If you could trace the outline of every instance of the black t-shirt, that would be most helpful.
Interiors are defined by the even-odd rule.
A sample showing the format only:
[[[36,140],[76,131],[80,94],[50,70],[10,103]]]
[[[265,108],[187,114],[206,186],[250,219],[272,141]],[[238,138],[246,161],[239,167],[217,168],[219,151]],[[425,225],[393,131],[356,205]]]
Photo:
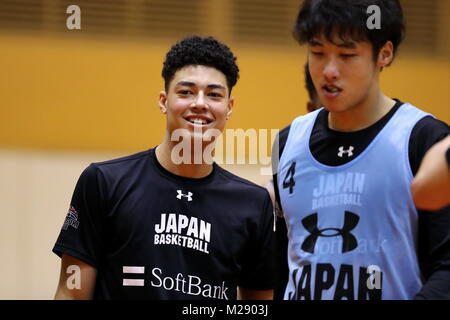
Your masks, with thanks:
[[[200,179],[184,178],[168,172],[157,161],[154,148],[140,153],[114,160],[91,164],[81,175],[74,192],[70,209],[53,250],[59,256],[65,253],[97,268],[97,280],[94,299],[236,299],[236,286],[258,290],[273,289],[273,276],[272,259],[273,210],[269,195],[265,189],[230,173],[214,164],[212,174]]]
[[[450,298],[450,206],[441,210],[432,212],[419,210],[418,258],[422,273],[427,282],[417,298]],[[395,113],[404,103],[396,99],[396,103],[386,115],[369,127],[358,131],[350,132],[341,132],[333,130],[328,127],[328,112],[325,108],[319,112],[311,134],[309,144],[312,155],[321,163],[330,166],[338,166],[349,162],[363,152]],[[433,145],[447,136],[450,130],[447,124],[428,115],[417,122],[412,131],[409,142],[408,150],[411,169],[415,176],[425,154]],[[285,284],[287,280],[287,264],[280,265],[281,272],[278,276],[282,278],[277,282],[277,288],[275,294],[275,298],[282,298]],[[279,246],[287,246],[287,239],[285,233],[286,227],[284,222],[281,218],[277,223],[277,242]],[[290,126],[279,131],[279,157],[282,154],[289,134]],[[277,177],[275,173],[274,178],[275,195],[277,202],[277,206],[281,207],[277,183]],[[447,281],[441,281],[435,279],[447,279]],[[352,152],[345,152],[351,148]],[[282,254],[277,252],[278,257]]]

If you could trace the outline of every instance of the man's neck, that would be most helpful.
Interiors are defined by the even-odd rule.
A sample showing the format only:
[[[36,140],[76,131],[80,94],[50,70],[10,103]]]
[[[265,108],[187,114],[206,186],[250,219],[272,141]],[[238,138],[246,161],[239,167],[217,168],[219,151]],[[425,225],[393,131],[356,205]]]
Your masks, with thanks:
[[[330,129],[343,132],[350,132],[364,129],[375,123],[388,113],[395,104],[395,101],[387,97],[381,92],[380,92],[371,99],[343,112],[330,112],[328,116],[328,125]]]
[[[161,165],[165,169],[170,172],[174,174],[182,177],[193,178],[199,179],[208,176],[212,172],[213,168],[213,164],[204,163],[202,158],[202,163],[198,164],[193,163],[189,164],[176,164],[172,159],[172,152],[173,146],[165,140],[162,144],[157,147],[155,152],[157,160]],[[194,163],[194,156],[192,153],[190,158]]]

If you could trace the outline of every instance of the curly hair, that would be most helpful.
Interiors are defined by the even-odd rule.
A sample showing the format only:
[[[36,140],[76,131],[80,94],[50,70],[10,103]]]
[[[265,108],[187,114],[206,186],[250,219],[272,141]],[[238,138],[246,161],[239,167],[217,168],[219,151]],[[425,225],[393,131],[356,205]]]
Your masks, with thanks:
[[[231,51],[229,47],[213,38],[214,37],[201,37],[193,35],[180,41],[171,47],[170,51],[166,54],[166,58],[163,64],[162,75],[165,82],[165,90],[168,91],[169,84],[178,70],[186,66],[193,65],[201,65],[215,68],[220,71],[225,75],[230,94],[234,85],[236,84],[239,77],[239,69],[236,63],[236,58]]]
[[[309,42],[315,37],[322,34],[327,40],[333,43],[333,37],[337,35],[343,40],[350,38],[356,41],[368,41],[372,43],[374,59],[375,61],[379,51],[387,41],[393,42],[394,54],[405,36],[405,26],[402,8],[399,0],[304,0],[297,17],[293,30],[293,37],[301,44]],[[372,5],[377,5],[380,9],[382,18],[381,29],[369,29],[366,24],[368,17],[367,8]]]

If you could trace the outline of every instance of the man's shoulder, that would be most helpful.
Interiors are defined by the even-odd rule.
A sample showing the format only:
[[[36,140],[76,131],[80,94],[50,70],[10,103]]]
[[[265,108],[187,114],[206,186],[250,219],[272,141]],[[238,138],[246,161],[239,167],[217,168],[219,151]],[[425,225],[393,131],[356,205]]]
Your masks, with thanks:
[[[264,198],[270,198],[266,188],[239,176],[238,176],[223,168],[217,165],[218,173],[226,184],[226,188],[232,191],[236,192],[241,193],[243,197],[248,196],[254,196]]]
[[[291,124],[288,125],[279,131],[279,133],[280,139],[285,138],[288,136],[291,126]]]
[[[279,133],[278,138],[279,136],[279,142],[280,146],[284,146],[285,145],[291,128],[291,124],[289,124],[289,125],[280,130]]]
[[[439,136],[443,134],[448,134],[449,130],[450,130],[448,124],[447,124],[443,121],[433,117],[434,116],[428,115],[427,115],[416,123],[413,130],[420,134],[418,135],[424,136],[422,135],[433,136]]]
[[[298,127],[297,123],[295,123],[306,119],[311,120],[317,121],[319,114],[323,116],[325,114],[326,110],[324,108],[320,108],[316,110],[306,114],[299,116],[293,120],[293,122],[279,131],[278,137],[279,149],[279,157],[281,157],[288,139],[289,134],[291,130],[293,123],[295,127]]]
[[[398,107],[397,110],[414,110],[413,112],[418,113],[419,119],[414,127],[427,128],[424,130],[432,130],[433,128],[442,129],[448,128],[448,126],[445,122],[438,119],[433,114],[429,112],[425,109],[408,102],[403,102],[397,99],[396,99]]]
[[[441,140],[449,134],[450,130],[448,124],[443,121],[438,119],[431,114],[426,111],[422,109],[409,104],[404,104],[414,108],[419,112],[421,112],[421,117],[414,125],[411,133],[410,140],[410,144],[416,144],[422,147],[426,147],[425,149],[429,148],[434,144]]]
[[[91,163],[91,166],[102,170],[112,170],[117,169],[123,167],[128,167],[133,166],[136,162],[143,161],[147,161],[150,154],[153,149],[148,150],[121,157],[104,161]]]
[[[145,164],[145,162],[149,163],[151,159],[150,160],[151,153],[153,149],[148,150],[121,157],[109,160],[98,162],[93,162],[84,170],[83,175],[90,177],[97,176],[97,177],[101,176],[104,180],[105,178],[108,183],[112,183],[118,179],[120,180],[125,177],[137,177],[140,175],[137,173],[132,175],[129,173],[141,170],[148,167]]]
[[[449,126],[444,122],[436,118],[422,109],[406,103],[401,106],[414,107],[419,114],[420,119],[414,123],[409,139],[409,145],[408,149],[410,165],[413,175],[415,175],[426,152],[435,144],[447,136],[450,132]]]

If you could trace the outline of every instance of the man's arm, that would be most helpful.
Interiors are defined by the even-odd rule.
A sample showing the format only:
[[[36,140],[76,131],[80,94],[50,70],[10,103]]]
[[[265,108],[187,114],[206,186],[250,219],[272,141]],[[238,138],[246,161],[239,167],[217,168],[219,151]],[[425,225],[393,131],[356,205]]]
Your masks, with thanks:
[[[53,248],[53,252],[61,258],[61,266],[60,277],[55,299],[92,299],[95,285],[99,258],[104,251],[103,242],[105,238],[103,230],[105,225],[103,218],[105,210],[105,202],[102,197],[105,193],[102,187],[102,176],[99,169],[92,163],[83,172],[77,182],[66,218],[57,240]]]
[[[92,266],[83,262],[80,260],[66,254],[63,254],[61,258],[61,267],[59,283],[54,299],[57,300],[89,300],[93,298],[97,274],[97,270]]]
[[[418,256],[420,268],[424,279],[424,283],[422,288],[415,298],[418,299],[450,299],[450,205],[441,209],[434,211],[427,211],[418,209],[419,216],[418,225]],[[448,125],[442,121],[429,117],[425,117],[416,124],[411,134],[409,146],[409,157],[412,173],[416,176],[422,163],[426,153],[436,144],[447,137],[450,132]]]
[[[238,299],[241,300],[272,300],[274,291],[272,290],[255,290],[247,289],[242,287],[238,287]]]
[[[449,204],[450,204],[450,170],[446,158],[446,153],[450,146],[450,134],[447,138],[437,143],[427,152],[411,185],[411,190],[415,204],[418,208],[428,210],[437,210]]]

